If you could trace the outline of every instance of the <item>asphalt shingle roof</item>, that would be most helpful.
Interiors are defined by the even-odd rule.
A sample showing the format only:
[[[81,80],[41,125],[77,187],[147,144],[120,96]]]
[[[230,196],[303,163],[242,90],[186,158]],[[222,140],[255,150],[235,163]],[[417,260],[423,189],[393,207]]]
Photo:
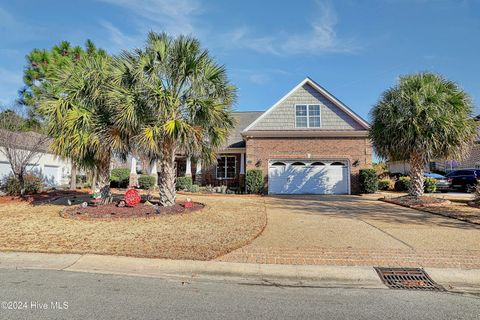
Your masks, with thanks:
[[[52,140],[45,135],[30,131],[28,132],[14,132],[3,129],[0,129],[0,146],[4,146],[10,143],[14,143],[21,149],[30,150],[35,149],[39,151],[39,152],[52,153],[49,147],[52,141]],[[36,145],[40,142],[40,145]]]
[[[262,114],[263,114],[263,111],[249,111],[247,112],[234,112],[233,115],[237,122],[236,126],[233,130],[228,139],[226,146],[228,148],[241,148],[245,147],[245,142],[241,134],[242,131]]]

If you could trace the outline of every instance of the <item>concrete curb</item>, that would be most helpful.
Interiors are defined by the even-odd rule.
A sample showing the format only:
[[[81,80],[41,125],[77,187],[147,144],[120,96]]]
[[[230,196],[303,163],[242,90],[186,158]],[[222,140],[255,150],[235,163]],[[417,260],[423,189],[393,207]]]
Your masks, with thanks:
[[[108,256],[85,255],[72,266],[64,270],[72,271],[109,273],[148,276],[172,276],[194,278],[217,278],[241,280],[249,280],[291,285],[298,284],[302,285],[347,286],[375,288],[385,288],[372,268],[366,267],[348,267],[314,266],[274,265],[219,262],[207,261],[175,260],[150,259]]]
[[[480,292],[480,269],[459,269],[447,268],[443,269],[439,268],[424,268],[431,278],[439,284],[448,290],[473,291]]]
[[[209,261],[175,260],[140,258],[117,256],[108,256],[88,254],[58,254],[44,253],[2,252],[0,256],[0,268],[17,269],[43,269],[68,271],[150,277],[171,277],[192,279],[209,279],[278,285],[367,288],[386,288],[372,267],[346,266],[287,265],[258,264],[236,263]],[[480,292],[480,270],[425,268],[432,279],[449,290]]]

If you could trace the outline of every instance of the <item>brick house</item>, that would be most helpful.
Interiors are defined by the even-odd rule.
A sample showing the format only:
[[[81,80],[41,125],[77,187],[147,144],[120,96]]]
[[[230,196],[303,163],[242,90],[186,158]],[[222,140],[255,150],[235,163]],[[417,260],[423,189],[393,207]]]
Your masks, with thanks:
[[[358,173],[360,169],[372,165],[372,147],[367,137],[368,123],[335,97],[311,79],[306,78],[270,108],[264,112],[235,112],[234,116],[237,120],[237,125],[227,144],[218,154],[217,164],[203,169],[200,163],[179,155],[176,159],[178,176],[191,176],[198,184],[215,186],[224,185],[237,190],[244,190],[246,170],[259,168],[263,173],[265,184],[265,191],[271,194],[347,194],[359,192]]]

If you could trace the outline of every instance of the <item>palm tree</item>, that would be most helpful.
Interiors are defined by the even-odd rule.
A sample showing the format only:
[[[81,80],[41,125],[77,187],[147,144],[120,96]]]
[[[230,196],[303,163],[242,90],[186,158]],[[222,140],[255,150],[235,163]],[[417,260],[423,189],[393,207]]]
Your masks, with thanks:
[[[40,49],[34,49],[26,56],[27,64],[24,70],[24,80],[25,86],[20,93],[20,102],[29,107],[29,117],[28,121],[33,125],[40,126],[44,120],[44,115],[39,112],[40,99],[45,96],[46,88],[59,68],[62,69],[77,63],[87,55],[106,55],[105,51],[97,48],[91,40],[87,40],[84,49],[79,46],[72,47],[68,41],[62,41],[50,50]],[[79,162],[74,153],[63,144],[54,146],[57,155],[69,158],[72,165],[70,185],[70,189],[76,190],[76,175],[77,167],[82,167],[82,163]]]
[[[111,79],[111,57],[102,53],[87,55],[75,64],[68,64],[56,69],[52,72],[51,80],[43,88],[43,93],[41,97],[40,111],[45,117],[48,130],[53,139],[52,149],[58,154],[75,160],[77,165],[84,168],[92,169],[97,173],[95,189],[99,189],[103,199],[107,199],[110,195],[110,160],[113,152],[123,152],[125,145],[125,138],[121,131],[116,128],[114,121],[114,112],[108,107],[106,91],[108,83]]]
[[[236,89],[228,81],[225,68],[215,62],[206,49],[202,49],[198,40],[184,36],[173,38],[164,33],[160,34],[151,32],[148,37],[145,48],[123,53],[115,60],[114,81],[109,90],[109,102],[112,108],[116,108],[115,122],[125,134],[133,137],[131,148],[160,161],[159,174],[160,203],[164,206],[171,206],[175,204],[176,191],[175,186],[176,173],[175,166],[175,155],[180,152],[187,154],[199,154],[205,163],[211,163],[216,160],[216,151],[225,141],[234,125],[234,120],[231,114],[231,107],[236,97]]]
[[[419,73],[401,77],[398,84],[384,92],[380,100],[371,111],[372,122],[369,134],[376,152],[379,156],[392,161],[409,161],[411,167],[410,174],[411,179],[410,196],[418,197],[423,195],[423,178],[424,168],[431,159],[440,158],[463,158],[471,147],[476,136],[476,125],[472,117],[473,106],[470,97],[455,83],[446,79],[440,75],[429,73]]]

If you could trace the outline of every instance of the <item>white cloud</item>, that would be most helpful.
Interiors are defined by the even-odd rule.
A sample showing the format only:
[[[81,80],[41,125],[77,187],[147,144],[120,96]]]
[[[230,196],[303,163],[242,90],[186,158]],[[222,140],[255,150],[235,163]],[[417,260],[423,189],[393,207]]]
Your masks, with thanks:
[[[265,36],[254,36],[252,30],[246,27],[241,27],[228,34],[228,38],[231,39],[231,43],[237,47],[251,49],[263,53],[270,53],[278,55],[307,54],[316,55],[326,53],[333,53],[338,52],[349,53],[358,50],[353,41],[340,38],[335,31],[335,27],[339,21],[333,8],[329,2],[325,2],[317,1],[318,13],[318,17],[311,23],[310,28],[305,33],[297,34],[293,34],[286,32],[279,33],[275,35]]]
[[[286,30],[274,34],[258,35],[251,27],[241,26],[231,31],[221,32],[215,32],[215,27],[209,23],[205,16],[199,0],[99,0],[122,8],[134,14],[135,29],[127,35],[109,22],[101,21],[101,25],[109,32],[112,49],[117,50],[123,46],[129,48],[140,45],[144,40],[146,33],[152,30],[156,31],[161,30],[174,35],[183,34],[191,34],[203,40],[207,45],[220,49],[246,49],[261,53],[282,56],[301,54],[318,55],[326,53],[350,53],[358,50],[353,41],[339,37],[336,31],[336,26],[338,22],[338,18],[330,2],[317,0],[316,5],[315,19],[305,26],[305,32],[299,33],[293,33]]]
[[[160,28],[172,34],[189,34],[193,33],[195,29],[193,25],[195,19],[201,12],[201,7],[197,0],[99,0],[101,1],[122,7],[138,15],[140,18],[148,20],[147,25],[150,25],[150,30],[154,27]]]
[[[258,85],[263,85],[269,83],[273,80],[278,79],[280,77],[286,76],[291,74],[290,72],[280,69],[275,69],[265,68],[263,69],[233,69],[232,74],[236,77],[246,79],[251,82]]]
[[[102,20],[100,22],[101,26],[105,28],[108,33],[108,38],[107,42],[103,47],[111,52],[117,52],[121,50],[127,49],[139,46],[143,40],[144,35],[130,36],[123,33],[120,29],[116,27],[110,22]]]
[[[252,32],[251,28],[245,27],[241,27],[236,29],[232,33],[227,33],[224,37],[224,41],[227,43],[233,44],[239,47],[250,49],[258,52],[265,53],[280,54],[275,46],[276,39],[270,36],[260,37],[252,37],[250,36]]]

